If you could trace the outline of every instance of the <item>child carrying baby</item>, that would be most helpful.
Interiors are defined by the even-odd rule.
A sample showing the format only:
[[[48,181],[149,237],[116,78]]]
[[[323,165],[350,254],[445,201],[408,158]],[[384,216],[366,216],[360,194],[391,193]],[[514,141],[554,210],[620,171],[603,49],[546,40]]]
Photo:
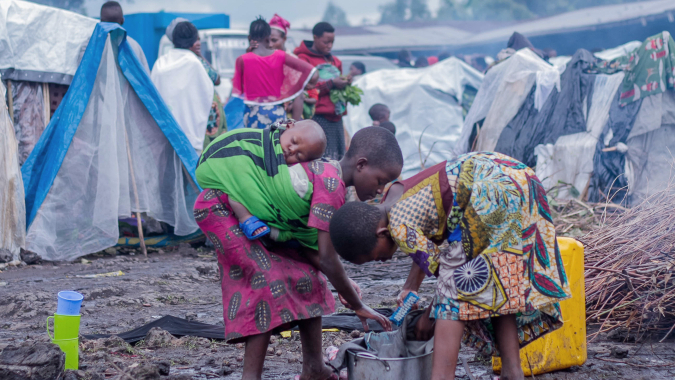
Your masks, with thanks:
[[[498,153],[471,153],[436,165],[408,179],[392,184],[377,206],[357,202],[349,203],[336,212],[330,224],[330,233],[335,249],[343,259],[358,264],[376,260],[382,261],[390,259],[398,248],[410,256],[414,263],[399,299],[418,290],[425,276],[436,276],[438,280],[433,303],[425,315],[435,319],[434,335],[433,379],[453,379],[461,341],[477,346],[485,354],[501,355],[502,361],[502,379],[523,379],[519,349],[543,335],[560,328],[563,322],[558,302],[570,297],[569,284],[564,270],[544,189],[531,168],[513,159]],[[427,335],[433,324],[428,317],[418,324],[418,336]],[[448,250],[440,250],[439,246],[446,240],[451,244]]]

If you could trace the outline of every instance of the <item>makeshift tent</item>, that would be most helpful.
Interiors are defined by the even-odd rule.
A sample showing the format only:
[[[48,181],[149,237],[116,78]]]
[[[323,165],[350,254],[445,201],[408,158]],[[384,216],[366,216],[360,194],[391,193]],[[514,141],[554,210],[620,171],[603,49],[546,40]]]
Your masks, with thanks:
[[[199,191],[194,175],[198,157],[126,41],[125,31],[118,24],[100,23],[96,27],[66,96],[22,169],[25,188],[28,232],[25,247],[48,260],[69,260],[113,246],[119,241],[118,218],[129,217],[133,211],[144,212],[151,217],[174,227],[174,234],[185,236],[199,229],[192,215],[193,203]]]
[[[25,216],[24,193],[23,185],[18,158],[17,142],[15,138],[13,126],[7,108],[4,104],[0,104],[0,261],[10,261],[19,260],[20,249],[25,245]],[[5,97],[6,93],[5,86],[0,82],[0,96]]]
[[[594,201],[610,199],[616,202],[638,203],[656,192],[669,186],[674,178],[673,167],[675,160],[675,96],[673,88],[675,84],[675,44],[669,32],[663,32],[645,40],[637,49],[626,55],[604,65],[606,67],[621,67],[628,72],[610,110],[609,121],[605,127],[597,145],[594,160],[594,177],[591,182],[589,199]]]
[[[559,72],[529,49],[525,48],[520,50],[509,58],[493,67],[487,72],[470,110],[465,119],[460,137],[453,151],[456,156],[473,150],[480,151],[490,151],[494,150],[500,135],[509,122],[514,118],[530,93],[533,89],[533,104],[536,109],[541,109],[542,105],[554,88],[559,89],[560,83]]]
[[[91,34],[97,22],[95,19],[87,17],[71,12],[26,1],[8,0],[0,2],[0,74],[7,85],[9,113],[13,121],[19,149],[20,164],[24,162],[34,147],[71,82],[78,66],[78,53]]]
[[[667,31],[649,38],[629,55],[617,58],[618,52],[625,51],[636,44],[626,45],[600,55],[617,59],[613,62],[597,61],[588,51],[580,50],[562,67],[566,69],[560,78],[560,89],[553,89],[549,94],[537,95],[538,88],[532,88],[533,77],[549,77],[541,73],[557,69],[540,65],[536,73],[529,72],[525,63],[517,61],[520,52],[491,69],[487,74],[465,123],[462,138],[456,149],[458,154],[473,150],[493,150],[512,156],[533,167],[546,189],[559,188],[548,195],[562,199],[580,197],[594,201],[610,200],[633,204],[666,187],[673,178],[672,165],[674,161],[675,137],[675,98],[672,88],[675,83],[675,45]],[[511,66],[515,72],[510,76],[502,76]]]
[[[455,58],[449,58],[434,65],[421,69],[381,70],[361,76],[353,83],[364,91],[361,104],[349,108],[345,121],[345,128],[352,135],[360,129],[373,125],[368,113],[371,106],[378,103],[386,104],[391,110],[390,120],[396,125],[396,136],[403,152],[404,160],[403,177],[411,177],[423,168],[448,159],[451,151],[459,137],[464,119],[464,107],[468,110],[473,93],[481,86],[483,75],[465,63]]]

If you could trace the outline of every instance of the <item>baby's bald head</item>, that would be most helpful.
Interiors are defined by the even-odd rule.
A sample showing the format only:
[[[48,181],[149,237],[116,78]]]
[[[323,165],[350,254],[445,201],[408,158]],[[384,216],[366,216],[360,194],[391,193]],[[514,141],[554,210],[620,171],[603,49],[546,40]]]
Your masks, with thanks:
[[[312,120],[303,120],[288,125],[287,129],[281,136],[280,140],[284,155],[287,165],[291,165],[296,163],[313,161],[323,156],[327,145],[327,141],[325,133],[318,123]]]

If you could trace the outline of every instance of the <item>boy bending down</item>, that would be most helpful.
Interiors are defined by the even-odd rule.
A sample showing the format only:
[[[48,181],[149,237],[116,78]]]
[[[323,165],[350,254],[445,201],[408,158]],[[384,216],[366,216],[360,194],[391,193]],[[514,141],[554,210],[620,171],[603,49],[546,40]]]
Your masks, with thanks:
[[[570,297],[569,284],[564,270],[544,189],[531,168],[509,157],[496,153],[470,153],[432,167],[411,178],[391,185],[378,206],[357,202],[349,203],[336,212],[330,224],[330,236],[336,250],[343,259],[358,264],[376,260],[383,261],[390,259],[398,248],[411,257],[414,263],[399,299],[403,299],[410,291],[417,292],[425,276],[438,277],[434,301],[417,328],[418,337],[430,334],[432,327],[437,338],[434,342],[433,379],[453,379],[461,341],[475,346],[485,353],[502,357],[502,379],[524,379],[518,350],[543,335],[560,328],[563,322],[558,302]],[[441,251],[439,247],[446,239],[450,244],[450,249]]]

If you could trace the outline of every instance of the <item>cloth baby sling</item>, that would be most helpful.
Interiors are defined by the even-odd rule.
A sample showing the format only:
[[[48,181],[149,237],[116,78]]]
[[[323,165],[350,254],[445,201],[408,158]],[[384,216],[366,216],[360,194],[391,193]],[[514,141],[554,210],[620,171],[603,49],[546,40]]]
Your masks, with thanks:
[[[254,215],[269,225],[280,230],[276,240],[281,242],[296,239],[301,244],[312,249],[318,249],[318,234],[316,229],[307,227],[313,190],[312,182],[302,198],[294,189],[289,168],[286,164],[279,139],[283,130],[274,125],[266,129],[239,129],[222,134],[206,148],[200,158],[196,172],[197,181],[202,188],[221,190],[234,200],[242,204]]]

